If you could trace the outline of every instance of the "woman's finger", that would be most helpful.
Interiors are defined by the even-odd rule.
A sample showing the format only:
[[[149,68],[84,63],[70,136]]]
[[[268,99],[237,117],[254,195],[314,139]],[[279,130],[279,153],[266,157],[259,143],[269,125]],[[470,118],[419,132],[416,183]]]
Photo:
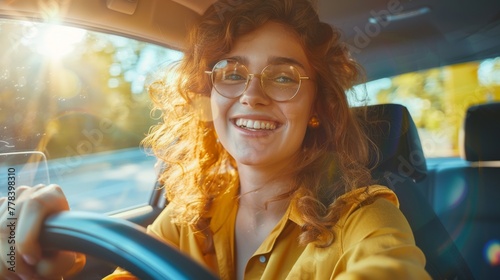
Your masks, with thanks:
[[[66,275],[75,265],[77,261],[78,257],[77,253],[65,251],[58,251],[53,254],[49,257],[44,257],[37,263],[36,267],[36,271],[38,275],[51,279],[61,277],[61,275]]]
[[[52,214],[63,211],[69,210],[69,206],[65,197],[60,187],[56,185],[50,185],[43,187],[35,187],[32,191],[21,194],[20,200],[28,199],[22,204],[16,231],[16,237],[17,249],[24,261],[34,266],[43,257],[39,243],[39,236],[42,225],[45,219]]]

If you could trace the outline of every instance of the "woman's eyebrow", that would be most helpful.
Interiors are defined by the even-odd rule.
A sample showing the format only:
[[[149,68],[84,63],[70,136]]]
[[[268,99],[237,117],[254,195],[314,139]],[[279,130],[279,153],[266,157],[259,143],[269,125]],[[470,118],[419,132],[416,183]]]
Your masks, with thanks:
[[[267,60],[268,64],[291,64],[291,65],[299,67],[305,70],[306,69],[304,65],[302,63],[295,59],[290,57],[276,56],[270,56]],[[230,59],[235,60],[247,66],[249,65],[249,61],[247,57],[243,56],[234,56],[230,57],[223,58],[225,59]]]
[[[268,63],[271,64],[291,64],[291,65],[299,67],[305,70],[305,66],[302,63],[295,59],[294,58],[277,56],[272,56],[268,58]]]
[[[302,63],[294,58],[289,57],[285,56],[270,56],[267,60],[268,65],[269,64],[290,64],[297,67],[301,68],[305,71],[306,69],[303,63]],[[225,57],[222,59],[228,59],[235,60],[242,64],[247,66],[248,67],[249,62],[248,58],[244,56],[236,55],[237,56]]]
[[[240,63],[246,65],[244,66],[248,66],[249,61],[248,58],[247,58],[243,56],[233,56],[229,57],[223,58],[226,59],[234,60]]]

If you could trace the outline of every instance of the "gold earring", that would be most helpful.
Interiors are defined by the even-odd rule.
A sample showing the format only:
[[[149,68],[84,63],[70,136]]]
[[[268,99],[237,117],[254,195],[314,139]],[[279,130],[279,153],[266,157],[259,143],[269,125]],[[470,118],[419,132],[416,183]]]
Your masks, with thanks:
[[[320,122],[319,118],[315,115],[313,116],[312,116],[308,123],[308,126],[312,128],[316,128],[320,126]]]

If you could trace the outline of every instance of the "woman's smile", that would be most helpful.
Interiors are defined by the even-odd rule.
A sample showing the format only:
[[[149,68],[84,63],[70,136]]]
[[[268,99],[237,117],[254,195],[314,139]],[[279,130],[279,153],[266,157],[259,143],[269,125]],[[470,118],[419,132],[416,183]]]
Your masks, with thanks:
[[[280,125],[276,123],[277,122],[262,120],[256,120],[241,118],[239,118],[233,121],[239,127],[244,129],[253,131],[264,130],[273,130],[275,129]]]

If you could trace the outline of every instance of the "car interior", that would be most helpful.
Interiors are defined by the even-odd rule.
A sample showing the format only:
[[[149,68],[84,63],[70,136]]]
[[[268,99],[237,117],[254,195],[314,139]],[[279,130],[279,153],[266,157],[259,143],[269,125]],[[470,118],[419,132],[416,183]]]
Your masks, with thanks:
[[[101,279],[119,265],[147,279],[209,278],[176,252],[163,248],[145,235],[143,228],[151,223],[167,203],[156,178],[161,169],[152,155],[139,147],[141,138],[159,118],[152,113],[145,88],[172,61],[181,58],[188,29],[212,3],[221,14],[244,0],[230,1],[231,5],[217,3],[213,0],[9,0],[0,2],[0,142],[0,168],[16,168],[22,175],[18,182],[61,184],[75,211],[47,221],[43,241],[45,247],[78,250],[89,255],[84,271],[70,279]],[[497,279],[500,274],[500,177],[500,28],[500,0],[459,1],[402,0],[346,1],[311,0],[322,20],[339,28],[355,59],[363,66],[366,76],[358,91],[369,91],[373,84],[382,85],[392,79],[392,86],[381,89],[375,104],[370,103],[366,112],[371,125],[368,129],[370,139],[377,145],[379,151],[373,151],[371,165],[373,178],[397,192],[400,208],[411,226],[417,243],[427,258],[426,268],[433,279]],[[46,24],[50,34],[58,34],[76,50],[65,63],[61,58],[67,52],[53,44],[58,38],[45,35],[37,24]],[[89,32],[77,36],[52,26],[63,26]],[[134,239],[148,244],[141,249],[132,243]],[[432,143],[427,139],[432,128],[437,133]],[[430,77],[421,81],[415,73],[424,73]],[[452,143],[436,147],[444,139],[451,139]],[[448,72],[434,70],[441,67],[454,67]],[[36,56],[26,52],[35,44],[43,45],[32,49]],[[428,87],[436,87],[435,95],[430,97]],[[46,54],[45,37],[49,42],[50,56]],[[409,79],[415,80],[415,85],[403,87]],[[451,128],[445,117],[451,118],[456,127]],[[408,99],[392,94],[400,90]],[[442,82],[452,75],[452,82]],[[419,96],[427,96],[425,103]],[[4,179],[0,174],[0,186]]]

